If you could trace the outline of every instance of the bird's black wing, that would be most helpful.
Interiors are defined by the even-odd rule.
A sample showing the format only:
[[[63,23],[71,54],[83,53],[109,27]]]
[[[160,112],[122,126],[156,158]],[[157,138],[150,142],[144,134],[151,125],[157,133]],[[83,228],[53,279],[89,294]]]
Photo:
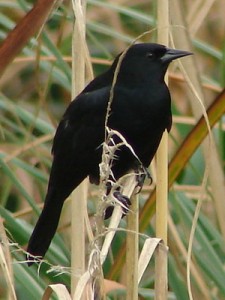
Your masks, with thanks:
[[[57,228],[61,211],[64,201],[70,194],[88,175],[92,175],[92,181],[98,181],[98,165],[101,159],[101,152],[99,148],[104,138],[104,120],[109,94],[109,86],[95,91],[80,94],[70,105],[66,111],[57,129],[54,140],[52,149],[53,155],[53,162],[51,170],[47,193],[43,209],[30,239],[27,250],[31,255],[43,257],[48,249]],[[32,258],[28,256],[30,266],[33,262]]]
[[[63,177],[67,175],[69,169],[73,178],[76,177],[76,172],[86,177],[89,173],[90,169],[94,162],[96,152],[95,150],[102,144],[104,137],[104,124],[110,87],[105,87],[94,91],[80,94],[70,105],[66,111],[57,129],[53,143],[52,151],[54,159],[53,164],[53,168],[60,168],[61,172],[59,172]],[[58,179],[54,178],[54,179],[51,178],[53,185],[54,181],[58,183]],[[50,175],[54,177],[54,173]]]

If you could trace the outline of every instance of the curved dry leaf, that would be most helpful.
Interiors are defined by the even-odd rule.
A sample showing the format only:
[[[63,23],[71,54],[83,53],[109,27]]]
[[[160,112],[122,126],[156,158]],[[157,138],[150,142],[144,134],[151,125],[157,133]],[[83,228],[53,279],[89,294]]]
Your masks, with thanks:
[[[45,291],[44,296],[43,294],[42,300],[46,300],[50,299],[51,296],[53,292],[57,295],[58,299],[63,300],[71,300],[71,297],[65,285],[61,284],[51,284],[53,285],[49,285]]]

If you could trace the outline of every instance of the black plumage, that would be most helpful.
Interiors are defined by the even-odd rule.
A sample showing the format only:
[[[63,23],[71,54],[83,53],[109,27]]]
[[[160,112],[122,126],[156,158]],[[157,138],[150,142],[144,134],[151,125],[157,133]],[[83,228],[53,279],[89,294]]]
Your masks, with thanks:
[[[35,227],[29,242],[27,251],[32,255],[43,257],[47,250],[56,231],[61,211],[64,201],[77,186],[89,175],[91,183],[99,184],[99,166],[102,154],[102,146],[105,136],[105,118],[114,74],[120,55],[119,55],[107,71],[94,79],[71,103],[67,109],[56,131],[52,147],[53,160],[46,197],[43,210]],[[113,93],[113,99],[108,120],[108,127],[117,131],[124,136],[126,140],[132,147],[145,169],[148,167],[157,149],[165,128],[169,132],[172,124],[171,107],[171,100],[168,88],[164,81],[164,76],[169,64],[173,60],[192,53],[184,51],[171,49],[159,44],[146,43],[133,45],[127,51],[121,62]],[[137,170],[140,164],[137,159],[127,147],[123,146],[117,153],[117,159],[113,162],[112,170],[116,180],[131,170]],[[33,263],[32,259],[29,255],[29,265]]]

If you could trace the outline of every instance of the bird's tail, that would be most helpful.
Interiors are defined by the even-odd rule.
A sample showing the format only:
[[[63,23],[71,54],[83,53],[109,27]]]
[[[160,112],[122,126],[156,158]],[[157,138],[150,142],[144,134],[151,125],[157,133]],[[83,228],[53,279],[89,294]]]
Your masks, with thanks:
[[[39,259],[43,258],[49,247],[55,233],[57,229],[62,208],[64,201],[60,199],[48,199],[50,195],[47,195],[45,202],[44,207],[31,236],[29,241],[27,251],[31,255],[27,255],[28,265],[32,265],[36,261],[34,257],[35,255]]]

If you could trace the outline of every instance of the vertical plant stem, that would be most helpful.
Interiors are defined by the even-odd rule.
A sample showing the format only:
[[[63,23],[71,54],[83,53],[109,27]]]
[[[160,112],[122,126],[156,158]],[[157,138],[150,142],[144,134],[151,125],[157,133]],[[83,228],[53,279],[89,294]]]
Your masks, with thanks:
[[[71,286],[71,293],[73,296],[79,279],[85,271],[85,214],[87,194],[87,182],[85,181],[72,193],[71,226],[71,267],[72,271]],[[76,20],[74,26],[73,30],[72,49],[72,99],[83,89],[85,82],[85,58],[83,50],[85,41],[85,11],[86,1],[84,0],[77,1],[72,0],[73,7]]]
[[[139,208],[138,201],[138,196],[134,194],[131,200],[132,201],[131,210],[127,217],[127,230],[128,228],[126,243],[126,270],[127,274],[126,278],[127,292],[127,297],[126,295],[127,300],[131,299],[134,300],[138,300],[138,236],[139,222],[138,206]]]
[[[156,205],[156,236],[162,239],[165,245],[167,245],[167,226],[168,204],[168,148],[168,134],[165,130],[156,156],[157,162],[157,175],[156,198],[157,198]],[[166,300],[167,298],[168,282],[167,251],[161,251],[158,246],[156,253],[156,259],[155,266],[156,270],[155,275],[155,300]],[[169,33],[169,2],[166,0],[159,0],[157,3],[158,37],[158,42],[163,44],[168,45]]]

